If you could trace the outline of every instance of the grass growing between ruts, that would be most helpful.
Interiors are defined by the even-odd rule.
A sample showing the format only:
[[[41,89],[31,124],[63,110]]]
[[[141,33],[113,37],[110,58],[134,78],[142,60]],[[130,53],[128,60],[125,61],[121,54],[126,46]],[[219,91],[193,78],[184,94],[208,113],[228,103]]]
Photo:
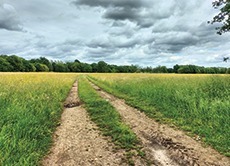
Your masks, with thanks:
[[[49,74],[45,73],[41,74],[9,73],[0,73],[0,165],[21,165],[39,165],[39,162],[44,155],[48,150],[52,141],[52,133],[58,124],[62,110],[62,103],[66,97],[72,85],[76,78],[76,74]]]
[[[230,156],[230,111],[230,77],[226,75],[219,76],[207,75],[164,75],[156,74],[158,75],[150,74],[116,74],[112,75],[106,74],[99,74],[91,76],[91,80],[105,90],[117,96],[125,99],[128,104],[138,108],[152,118],[169,123],[174,124],[185,130],[198,135],[202,138],[202,140],[227,156]]]
[[[91,118],[99,127],[105,136],[110,136],[115,144],[122,148],[129,149],[127,150],[135,148],[138,142],[136,135],[134,134],[128,126],[123,123],[119,114],[111,104],[100,97],[89,83],[85,78],[81,78],[79,81],[79,96],[81,99],[85,104],[86,108],[89,113]]]
[[[79,81],[79,96],[81,100],[85,103],[85,106],[91,118],[91,120],[95,122],[98,126],[104,135],[107,136],[111,137],[113,143],[118,147],[126,150],[127,151],[126,156],[129,164],[133,166],[132,156],[135,154],[130,153],[130,150],[135,150],[139,156],[145,158],[145,156],[140,147],[139,142],[136,136],[133,132],[127,125],[122,122],[120,115],[111,104],[100,97],[90,84],[85,78],[80,78]]]

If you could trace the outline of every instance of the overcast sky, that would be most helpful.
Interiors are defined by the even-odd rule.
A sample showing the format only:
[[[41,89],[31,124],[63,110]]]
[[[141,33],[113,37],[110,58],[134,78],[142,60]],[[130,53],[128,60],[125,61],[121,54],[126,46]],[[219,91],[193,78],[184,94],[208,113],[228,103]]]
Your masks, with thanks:
[[[222,61],[223,57],[230,55],[230,32],[220,36],[216,34],[215,26],[206,23],[219,11],[212,8],[212,0],[169,0],[165,1],[159,0],[0,0],[0,54],[5,54],[10,55],[15,54],[26,59],[37,58],[42,56],[52,60],[72,61],[76,59],[89,63],[97,62],[102,60],[110,64],[125,65],[154,66],[163,65],[170,67],[176,64],[191,64],[207,66],[222,66],[229,67],[230,64]]]

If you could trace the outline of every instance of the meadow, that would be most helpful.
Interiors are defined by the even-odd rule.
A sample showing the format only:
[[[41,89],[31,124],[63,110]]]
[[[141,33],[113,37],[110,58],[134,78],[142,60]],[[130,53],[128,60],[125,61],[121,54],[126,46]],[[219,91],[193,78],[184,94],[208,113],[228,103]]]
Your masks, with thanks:
[[[73,83],[78,79],[79,81],[79,96],[93,121],[97,124],[103,134],[111,137],[113,142],[119,147],[127,150],[138,149],[138,141],[135,135],[127,125],[123,123],[119,114],[108,102],[100,98],[84,77],[79,77],[79,74],[41,73],[0,73],[0,165],[38,165],[41,160],[47,153],[52,143],[52,135],[55,129],[60,123],[60,119],[63,108],[63,103]],[[88,74],[88,79],[115,96],[125,99],[126,103],[140,110],[150,117],[162,123],[166,123],[171,126],[176,127],[185,131],[190,135],[200,139],[226,156],[230,156],[230,98],[230,75],[193,75],[159,74]]]
[[[186,75],[164,74],[92,74],[89,78],[90,80],[98,85],[105,90],[121,98],[125,99],[127,103],[137,108],[145,113],[151,118],[152,118],[163,123],[167,123],[172,126],[175,126],[186,131],[189,135],[194,136],[199,140],[200,139],[207,144],[210,145],[223,154],[230,157],[230,79],[230,75]]]
[[[32,73],[0,73],[0,150],[0,165],[37,165],[41,159],[47,152],[52,142],[52,133],[59,123],[61,112],[62,114],[62,104],[66,97],[71,87],[77,76],[76,74],[58,74],[46,73],[42,74]]]

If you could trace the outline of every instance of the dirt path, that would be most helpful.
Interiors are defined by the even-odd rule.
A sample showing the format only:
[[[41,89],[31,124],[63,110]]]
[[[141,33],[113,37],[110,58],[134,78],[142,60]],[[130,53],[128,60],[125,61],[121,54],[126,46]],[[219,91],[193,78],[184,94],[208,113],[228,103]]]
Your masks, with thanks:
[[[104,99],[108,100],[118,111],[121,115],[125,123],[128,124],[137,135],[142,142],[143,145],[149,159],[153,159],[156,165],[167,165],[174,166],[172,165],[199,166],[229,166],[230,162],[229,158],[221,155],[217,152],[211,148],[204,148],[201,144],[185,134],[181,131],[176,130],[165,125],[159,124],[153,120],[149,118],[144,114],[133,108],[127,105],[124,100],[119,99],[105,92],[98,87],[92,84],[92,85]]]
[[[70,108],[65,108],[61,118],[61,125],[57,129],[54,135],[54,144],[48,156],[46,156],[42,163],[45,166],[88,166],[111,165],[115,166],[120,165],[127,165],[123,163],[124,153],[123,151],[114,150],[113,145],[106,137],[102,136],[98,130],[97,126],[92,122],[90,120],[85,109],[79,106],[80,102],[77,96],[77,83],[75,83],[65,103],[65,107],[72,107]]]

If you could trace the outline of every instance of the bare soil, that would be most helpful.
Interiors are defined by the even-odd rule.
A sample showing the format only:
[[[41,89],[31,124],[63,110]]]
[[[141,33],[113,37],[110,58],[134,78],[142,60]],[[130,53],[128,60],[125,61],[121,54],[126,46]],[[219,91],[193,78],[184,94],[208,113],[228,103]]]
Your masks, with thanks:
[[[96,86],[92,84],[92,85],[98,92],[101,96],[112,104],[122,116],[124,122],[129,125],[141,141],[148,158],[150,160],[156,165],[160,165],[164,166],[168,165],[172,166],[176,165],[195,166],[230,166],[230,159],[220,154],[216,151],[210,147],[203,147],[201,143],[192,138],[188,136],[183,132],[163,124],[158,123],[152,119],[148,118],[144,113],[142,113],[136,109],[131,107],[126,104],[124,100],[116,98],[112,95],[107,93]]]
[[[124,161],[125,156],[125,152],[121,150],[115,150],[114,146],[111,142],[109,138],[102,136],[96,125],[92,122],[87,114],[86,110],[82,107],[79,99],[77,95],[77,81],[73,86],[65,102],[65,108],[61,118],[61,125],[57,129],[53,136],[54,142],[49,154],[46,156],[42,162],[42,165],[47,166],[91,166],[111,165],[116,166],[121,165],[127,165]]]

